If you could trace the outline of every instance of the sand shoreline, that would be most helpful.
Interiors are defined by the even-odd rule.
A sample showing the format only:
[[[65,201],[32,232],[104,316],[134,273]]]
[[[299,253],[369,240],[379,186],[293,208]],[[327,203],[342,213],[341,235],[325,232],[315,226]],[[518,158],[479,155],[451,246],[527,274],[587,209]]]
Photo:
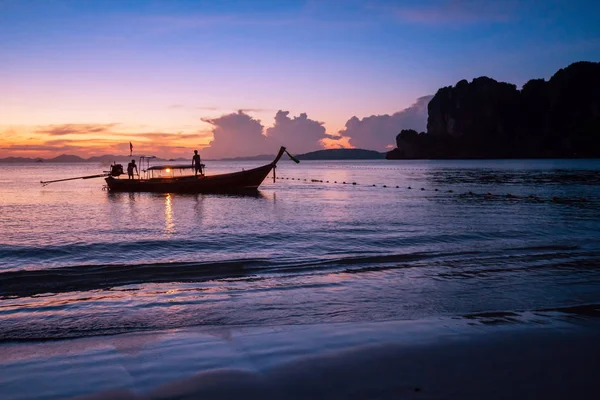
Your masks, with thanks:
[[[0,346],[0,399],[104,398],[145,399],[192,398],[336,398],[417,399],[596,398],[600,393],[600,384],[595,380],[600,366],[599,319],[591,317],[544,314],[520,314],[517,319],[512,312],[509,316],[491,315],[473,318],[434,318],[425,320],[262,327],[208,327],[86,338],[47,343],[13,343]]]

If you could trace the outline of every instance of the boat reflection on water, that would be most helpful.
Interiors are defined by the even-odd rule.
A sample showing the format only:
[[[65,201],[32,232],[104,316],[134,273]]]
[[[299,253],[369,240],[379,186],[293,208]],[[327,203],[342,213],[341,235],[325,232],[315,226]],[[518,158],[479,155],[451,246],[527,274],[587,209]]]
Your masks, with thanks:
[[[185,240],[200,234],[197,230],[201,227],[218,226],[231,223],[232,217],[228,212],[241,201],[245,204],[244,209],[248,211],[257,209],[261,209],[260,203],[275,202],[275,192],[254,191],[231,194],[193,194],[151,193],[107,192],[106,199],[105,215],[116,225],[123,219],[129,221],[128,228],[122,232],[122,239],[131,237],[141,241],[148,236],[152,236],[151,232],[160,232],[166,239],[173,238]]]
[[[193,194],[187,193],[164,193],[142,192],[117,192],[107,191],[107,198],[110,202],[119,203],[126,201],[142,201],[143,199],[154,200],[168,197],[173,200],[180,199],[195,199],[197,202],[207,198],[252,198],[269,200],[274,198],[274,193],[273,196],[264,192],[258,190],[249,192],[229,193],[207,194],[197,193]]]

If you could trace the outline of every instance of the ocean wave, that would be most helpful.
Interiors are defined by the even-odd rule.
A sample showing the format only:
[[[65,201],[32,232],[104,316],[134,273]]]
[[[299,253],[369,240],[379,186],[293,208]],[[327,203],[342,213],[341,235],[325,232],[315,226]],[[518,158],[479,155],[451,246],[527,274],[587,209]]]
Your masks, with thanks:
[[[316,259],[298,262],[285,262],[266,259],[240,259],[223,261],[197,262],[161,262],[155,263],[76,265],[66,267],[0,272],[0,298],[31,296],[46,293],[57,293],[73,291],[82,291],[145,283],[184,282],[203,281],[216,279],[241,277],[253,274],[266,273],[288,274],[293,273],[308,273],[318,271],[330,271],[336,268],[346,268],[350,266],[357,266],[359,270],[366,265],[408,263],[416,261],[432,260],[438,258],[471,254],[473,252],[456,252],[428,253],[422,253],[346,256],[324,259]]]
[[[0,298],[26,297],[48,293],[58,293],[109,288],[135,284],[177,282],[197,282],[219,279],[247,278],[264,274],[309,274],[338,272],[358,274],[399,268],[436,266],[440,267],[436,275],[441,278],[452,279],[459,277],[471,277],[522,270],[549,268],[557,269],[594,268],[600,263],[600,253],[593,251],[583,251],[577,246],[547,245],[543,246],[517,247],[497,250],[429,252],[416,252],[399,254],[347,253],[332,257],[285,261],[267,258],[237,259],[218,261],[188,262],[171,262],[77,265],[40,269],[23,269],[0,272]]]
[[[218,248],[218,245],[210,242],[204,241],[200,243],[196,240],[186,239],[180,239],[176,240],[130,240],[119,242],[98,242],[94,243],[80,242],[69,243],[60,245],[30,246],[8,245],[0,244],[0,261],[4,259],[14,259],[19,258],[32,261],[65,256],[72,257],[82,253],[89,254],[107,254],[107,252],[116,253],[131,254],[140,251],[175,251],[179,249],[188,250],[196,247],[201,244],[205,249]]]

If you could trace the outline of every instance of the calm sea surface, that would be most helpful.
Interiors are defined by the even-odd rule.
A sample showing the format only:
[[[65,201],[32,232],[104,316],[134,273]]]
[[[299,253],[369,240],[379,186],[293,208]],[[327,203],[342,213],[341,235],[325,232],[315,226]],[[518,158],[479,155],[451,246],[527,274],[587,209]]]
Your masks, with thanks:
[[[540,310],[600,303],[600,160],[426,161],[377,161],[279,163],[276,183],[269,177],[257,196],[150,194],[113,194],[102,190],[103,179],[82,180],[40,186],[40,180],[95,174],[107,167],[97,164],[54,164],[0,165],[0,341],[51,339],[203,325],[244,326],[392,320],[464,315],[483,312]],[[208,162],[208,174],[254,167],[263,162],[228,163]]]

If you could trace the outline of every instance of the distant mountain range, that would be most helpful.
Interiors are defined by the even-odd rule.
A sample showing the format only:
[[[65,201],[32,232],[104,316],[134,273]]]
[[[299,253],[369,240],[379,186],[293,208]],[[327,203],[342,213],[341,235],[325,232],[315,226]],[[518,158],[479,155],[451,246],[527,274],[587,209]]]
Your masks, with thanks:
[[[49,163],[77,163],[88,162],[107,163],[111,163],[115,161],[122,162],[132,159],[136,159],[140,156],[135,156],[109,155],[95,156],[87,158],[83,158],[75,155],[68,155],[64,154],[56,157],[47,159],[39,158],[16,157],[0,158],[0,163],[32,163],[36,162],[38,163],[42,162]],[[176,159],[169,159],[155,158],[154,161],[187,161],[187,159],[180,158]]]
[[[381,159],[385,159],[385,153],[380,153],[375,151],[360,149],[327,149],[296,155],[299,160],[354,160]],[[86,162],[109,163],[116,161],[123,162],[140,156],[105,155],[83,158],[78,156],[62,154],[62,155],[48,159],[37,158],[15,157],[1,158],[0,163],[33,163],[37,162],[54,163],[81,163]],[[221,161],[245,161],[264,160],[266,161],[274,159],[275,155],[260,155],[256,156],[221,159]],[[156,158],[155,161],[191,161],[183,158],[171,159],[166,159]]]

